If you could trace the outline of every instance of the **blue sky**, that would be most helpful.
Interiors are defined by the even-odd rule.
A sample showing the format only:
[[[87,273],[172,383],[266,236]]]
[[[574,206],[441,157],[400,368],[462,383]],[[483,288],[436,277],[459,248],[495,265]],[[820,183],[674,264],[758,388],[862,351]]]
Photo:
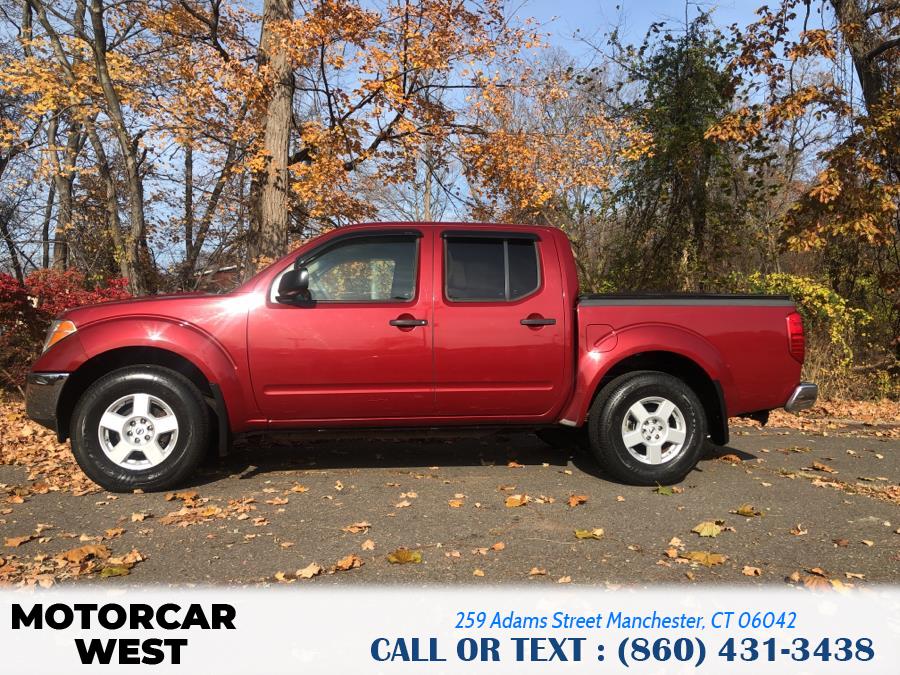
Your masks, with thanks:
[[[650,24],[655,21],[670,20],[675,23],[683,23],[685,14],[685,1],[681,0],[521,0],[520,8],[512,1],[507,8],[522,17],[531,16],[538,20],[552,34],[550,41],[576,56],[589,50],[581,38],[602,40],[603,35],[616,25],[621,27],[624,39],[630,42],[640,41]],[[716,25],[725,26],[735,22],[745,26],[755,19],[755,11],[766,0],[718,0],[687,3],[689,16],[694,17],[700,11],[713,11]]]

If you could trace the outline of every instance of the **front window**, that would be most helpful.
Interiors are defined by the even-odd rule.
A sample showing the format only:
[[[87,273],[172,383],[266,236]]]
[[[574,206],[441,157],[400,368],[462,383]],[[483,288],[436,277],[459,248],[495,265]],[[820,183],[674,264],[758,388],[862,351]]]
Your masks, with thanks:
[[[415,298],[416,282],[418,239],[411,235],[385,236],[357,237],[336,243],[318,254],[314,253],[305,265],[309,273],[309,289],[314,302],[407,302]]]

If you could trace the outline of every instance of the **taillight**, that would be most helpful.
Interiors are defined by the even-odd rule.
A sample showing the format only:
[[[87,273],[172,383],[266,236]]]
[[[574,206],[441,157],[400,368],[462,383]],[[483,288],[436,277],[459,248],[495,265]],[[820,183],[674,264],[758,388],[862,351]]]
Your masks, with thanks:
[[[787,327],[789,352],[793,358],[802,364],[805,356],[805,339],[802,318],[799,313],[795,312],[787,316]]]

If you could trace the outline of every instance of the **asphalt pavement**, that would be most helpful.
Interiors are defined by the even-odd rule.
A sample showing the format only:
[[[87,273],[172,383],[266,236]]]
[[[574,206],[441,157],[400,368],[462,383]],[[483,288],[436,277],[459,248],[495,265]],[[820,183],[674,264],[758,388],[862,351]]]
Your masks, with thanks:
[[[0,559],[23,566],[6,580],[14,583],[26,567],[57,583],[148,584],[597,584],[601,585],[690,584],[801,584],[810,579],[859,586],[900,580],[900,440],[866,430],[833,432],[737,428],[728,448],[713,448],[683,483],[672,490],[625,486],[601,477],[589,455],[577,450],[553,450],[529,433],[431,441],[397,440],[307,441],[281,437],[265,446],[251,440],[227,459],[206,465],[195,482],[174,494],[31,493],[20,503],[6,503],[0,511],[0,540],[31,536],[29,541],[0,547]],[[71,549],[101,543],[112,562],[134,550],[125,576],[99,576],[108,559],[72,572],[72,563],[92,556],[83,552],[67,563],[50,564]],[[16,486],[33,484],[22,467],[0,465],[0,482],[11,496]],[[409,549],[421,562],[391,563],[387,556],[399,548]]]

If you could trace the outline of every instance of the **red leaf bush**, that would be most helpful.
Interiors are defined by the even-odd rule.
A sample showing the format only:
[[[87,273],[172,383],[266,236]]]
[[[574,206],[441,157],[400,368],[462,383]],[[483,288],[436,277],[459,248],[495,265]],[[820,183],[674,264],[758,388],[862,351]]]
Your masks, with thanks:
[[[21,387],[32,361],[39,355],[47,329],[54,318],[65,310],[80,306],[131,297],[127,290],[127,280],[120,278],[111,278],[100,284],[90,285],[79,271],[73,270],[60,271],[43,269],[30,273],[22,284],[8,274],[0,273],[0,388]]]

